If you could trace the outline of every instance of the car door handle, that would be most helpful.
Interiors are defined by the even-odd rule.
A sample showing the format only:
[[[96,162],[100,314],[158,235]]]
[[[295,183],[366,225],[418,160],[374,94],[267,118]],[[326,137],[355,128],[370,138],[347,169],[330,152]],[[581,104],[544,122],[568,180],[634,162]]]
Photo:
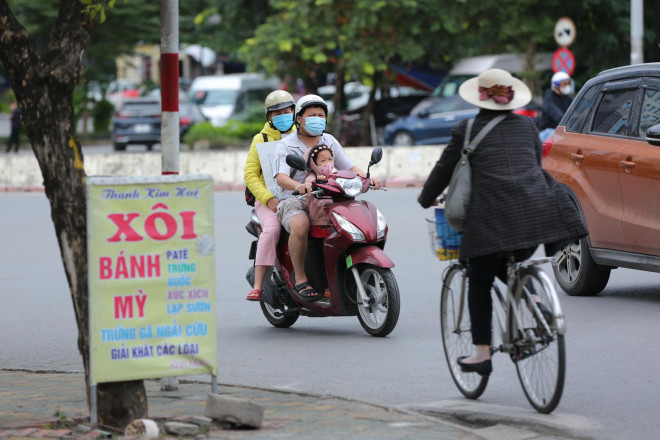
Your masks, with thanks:
[[[572,160],[576,161],[580,161],[584,160],[584,155],[582,154],[575,153],[571,153],[570,156]]]
[[[620,166],[625,169],[632,169],[636,166],[635,162],[629,161],[622,161],[624,160],[620,161]]]

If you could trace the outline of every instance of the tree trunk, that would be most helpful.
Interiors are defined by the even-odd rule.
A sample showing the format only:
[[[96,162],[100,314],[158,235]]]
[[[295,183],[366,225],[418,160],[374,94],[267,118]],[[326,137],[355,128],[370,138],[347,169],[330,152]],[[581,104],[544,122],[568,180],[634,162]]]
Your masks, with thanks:
[[[83,359],[87,389],[87,400],[89,406],[89,364],[88,279],[85,172],[81,146],[75,136],[73,108],[73,92],[83,70],[82,59],[83,52],[89,41],[90,23],[82,20],[87,16],[80,0],[61,0],[59,16],[46,50],[39,52],[33,46],[25,29],[16,19],[5,0],[0,0],[0,57],[8,73],[21,113],[21,119],[42,172],[45,193],[51,205],[51,213],[70,290],[78,329],[78,347]],[[99,422],[106,425],[117,426],[112,423],[119,413],[145,415],[147,411],[146,395],[144,399],[126,400],[113,400],[111,404],[99,404]],[[98,392],[99,401],[119,394],[128,386],[122,383],[103,384],[104,393]],[[144,384],[139,380],[140,385],[127,384],[144,395]]]
[[[329,132],[338,134],[341,133],[343,128],[342,126],[341,115],[345,109],[345,105],[344,84],[345,86],[344,72],[339,69],[336,73],[335,84],[335,93],[333,96],[332,100],[334,111],[332,118],[331,126]]]
[[[382,74],[377,74],[373,76],[373,85],[370,91],[368,102],[362,113],[360,132],[360,146],[371,146],[373,143],[371,133],[371,118],[373,114],[375,105],[375,98],[376,90],[380,87],[381,83]]]
[[[535,68],[536,46],[532,36],[528,37],[525,49],[525,72],[526,72],[524,80],[532,92],[533,96],[542,95],[542,86],[540,83],[540,72],[537,72]]]

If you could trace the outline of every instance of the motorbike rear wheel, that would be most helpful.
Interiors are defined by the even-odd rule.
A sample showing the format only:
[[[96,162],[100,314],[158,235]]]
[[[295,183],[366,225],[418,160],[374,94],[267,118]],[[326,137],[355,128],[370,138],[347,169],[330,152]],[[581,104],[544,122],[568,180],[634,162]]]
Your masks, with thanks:
[[[280,309],[274,309],[271,305],[267,303],[262,300],[260,303],[262,311],[267,320],[275,327],[280,328],[288,328],[294,324],[297,320],[299,316],[297,312],[288,314],[284,314]]]
[[[400,308],[400,298],[398,286],[395,277],[390,269],[378,267],[368,264],[361,264],[358,268],[360,280],[367,296],[369,300],[368,306],[365,307],[363,303],[358,300],[358,318],[363,328],[371,335],[377,337],[383,337],[388,335],[395,327],[398,320]]]

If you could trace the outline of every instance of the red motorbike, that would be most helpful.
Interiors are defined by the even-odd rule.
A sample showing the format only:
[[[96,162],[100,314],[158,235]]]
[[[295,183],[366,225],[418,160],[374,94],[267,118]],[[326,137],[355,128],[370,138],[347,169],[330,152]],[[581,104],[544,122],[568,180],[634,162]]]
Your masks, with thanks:
[[[313,230],[309,238],[304,271],[316,292],[323,292],[328,288],[330,295],[314,302],[301,298],[293,288],[295,276],[288,248],[288,234],[283,228],[277,248],[277,263],[267,274],[263,284],[261,308],[267,320],[275,327],[288,328],[296,322],[300,315],[315,317],[338,316],[357,316],[363,328],[372,336],[384,337],[394,329],[398,320],[400,308],[399,288],[392,272],[394,264],[384,251],[388,228],[384,217],[372,203],[354,199],[359,194],[369,190],[369,168],[382,159],[382,149],[378,146],[372,153],[365,180],[351,171],[338,171],[324,180],[317,180],[312,183],[312,197],[332,199],[324,208],[332,224],[325,230]],[[305,160],[298,155],[290,154],[286,160],[290,167],[303,171],[307,170]],[[262,231],[254,210],[246,229],[257,238]],[[254,262],[247,274],[247,281],[254,286]],[[257,240],[252,242],[249,258],[255,260]]]

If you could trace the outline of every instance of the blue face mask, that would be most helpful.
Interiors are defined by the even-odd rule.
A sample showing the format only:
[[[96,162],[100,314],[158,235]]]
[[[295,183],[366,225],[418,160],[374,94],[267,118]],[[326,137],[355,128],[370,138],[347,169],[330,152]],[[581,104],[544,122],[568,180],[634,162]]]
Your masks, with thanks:
[[[326,120],[323,118],[314,116],[310,116],[305,118],[305,124],[304,128],[310,135],[314,136],[318,136],[322,134],[326,127]]]
[[[272,118],[272,122],[276,129],[281,132],[285,132],[290,130],[293,124],[293,113],[285,113],[283,114],[277,115]]]

